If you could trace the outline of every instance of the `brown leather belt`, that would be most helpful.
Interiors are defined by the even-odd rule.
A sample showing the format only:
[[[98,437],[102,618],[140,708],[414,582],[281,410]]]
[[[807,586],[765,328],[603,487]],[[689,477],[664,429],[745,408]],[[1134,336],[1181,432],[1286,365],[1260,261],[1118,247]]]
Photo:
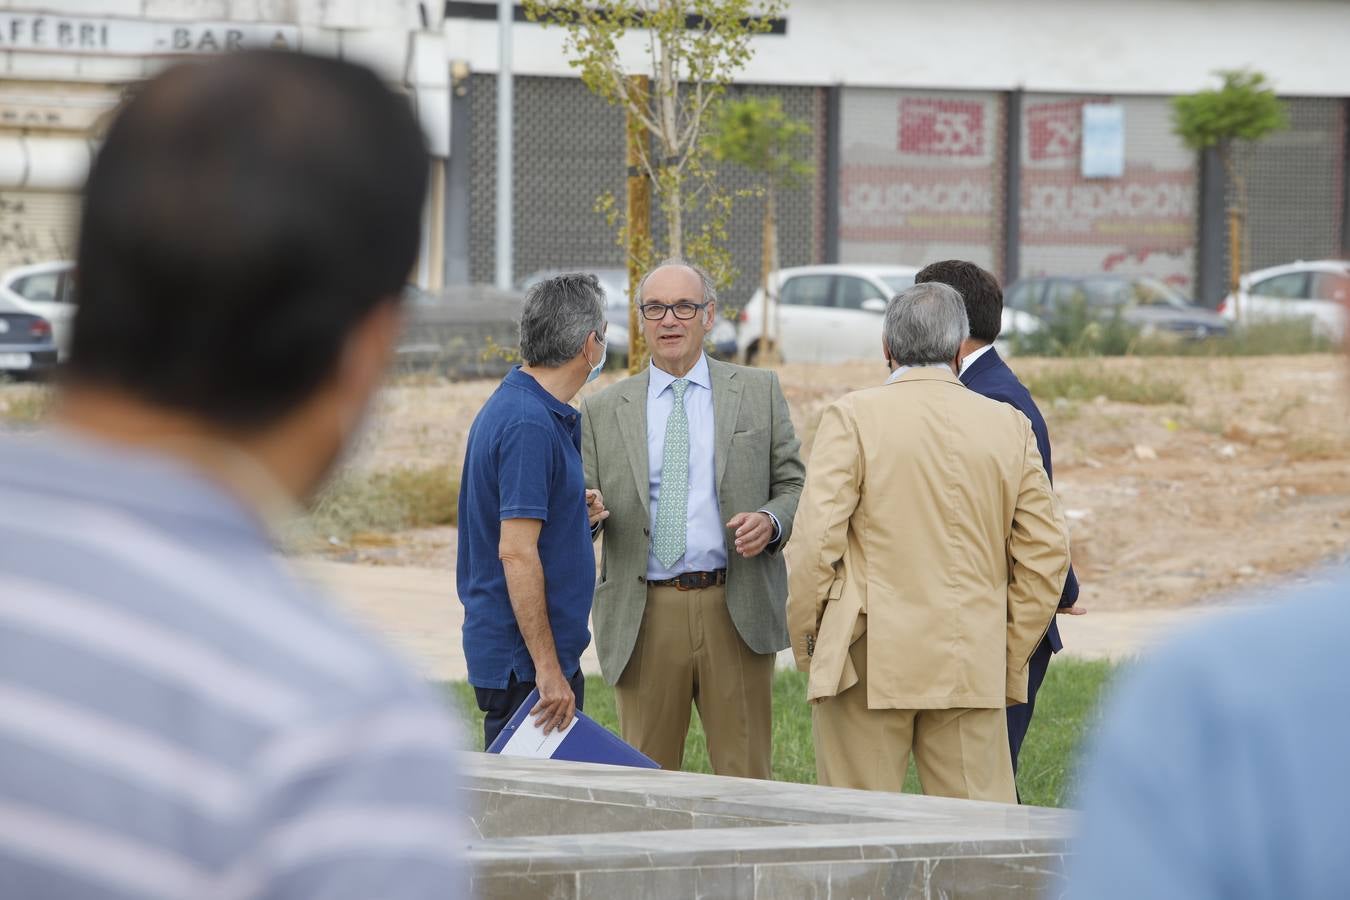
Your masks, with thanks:
[[[680,591],[700,590],[726,583],[726,568],[718,569],[719,570],[682,573],[674,578],[661,580],[652,580],[648,582],[648,586],[661,587],[673,587]]]

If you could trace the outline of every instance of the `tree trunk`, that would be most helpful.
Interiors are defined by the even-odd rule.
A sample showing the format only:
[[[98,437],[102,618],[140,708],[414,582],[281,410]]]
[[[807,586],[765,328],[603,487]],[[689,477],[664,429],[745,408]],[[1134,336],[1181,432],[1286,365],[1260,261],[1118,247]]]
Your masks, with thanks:
[[[683,258],[683,251],[682,228],[683,218],[681,185],[678,176],[668,182],[664,202],[667,226],[668,258]]]
[[[777,304],[771,304],[772,288],[772,274],[777,268],[776,198],[772,185],[766,188],[763,225],[761,288],[762,292],[761,331],[756,362],[760,366],[773,366],[778,362],[777,333]]]
[[[630,109],[626,118],[627,163],[628,167],[626,207],[627,261],[629,293],[629,374],[636,374],[646,365],[648,353],[644,334],[636,305],[637,290],[647,262],[645,257],[649,251],[651,223],[650,210],[651,182],[642,166],[643,149],[649,145],[650,135],[640,119]],[[629,76],[630,94],[640,106],[646,104],[650,86],[647,75]]]
[[[1218,146],[1218,154],[1231,191],[1227,206],[1229,257],[1229,289],[1234,298],[1235,310],[1235,320],[1240,324],[1244,317],[1243,301],[1240,290],[1243,265],[1243,226],[1245,215],[1245,182],[1239,174],[1232,153],[1232,143],[1226,142]]]

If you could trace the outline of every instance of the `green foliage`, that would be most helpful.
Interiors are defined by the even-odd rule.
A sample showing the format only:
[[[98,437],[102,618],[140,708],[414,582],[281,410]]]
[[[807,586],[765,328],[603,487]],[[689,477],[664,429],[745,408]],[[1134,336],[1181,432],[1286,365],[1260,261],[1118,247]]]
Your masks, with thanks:
[[[1089,402],[1100,396],[1112,401],[1144,405],[1185,404],[1188,400],[1181,382],[1172,379],[1147,376],[1136,376],[1122,371],[1109,371],[1099,364],[1080,363],[1053,370],[1040,372],[1023,379],[1028,390],[1036,397],[1046,401],[1061,399]]]
[[[1010,335],[1009,342],[1014,353],[1019,355],[1088,357],[1097,356],[1118,356],[1128,354],[1138,341],[1138,331],[1123,320],[1119,307],[1107,316],[1094,315],[1082,292],[1042,319],[1044,326],[1036,332]]]
[[[730,258],[723,240],[731,203],[737,197],[718,188],[703,133],[715,104],[753,54],[750,39],[771,29],[771,19],[785,7],[784,0],[525,0],[526,15],[533,21],[565,29],[564,53],[588,89],[640,120],[652,138],[651,145],[640,147],[640,167],[652,183],[656,204],[667,223],[666,256],[685,256],[708,269],[715,279],[729,276]],[[625,69],[619,47],[630,31],[642,33],[651,87],[645,98],[634,91],[629,76],[641,73]],[[611,194],[602,196],[596,206],[618,230],[620,240],[626,247],[629,224]],[[685,213],[702,214],[700,230],[686,243]],[[634,262],[645,269],[657,261],[656,250],[648,245]],[[688,28],[691,17],[699,26]]]
[[[1024,803],[1060,807],[1070,798],[1072,773],[1082,740],[1095,723],[1099,697],[1115,671],[1115,665],[1104,661],[1084,661],[1060,657],[1052,662],[1038,697],[1036,715],[1022,749],[1017,783]],[[816,780],[811,708],[805,699],[806,675],[795,671],[777,671],[773,691],[773,778],[780,781],[813,784]],[[481,749],[483,713],[477,709],[472,687],[464,682],[442,684],[442,689],[464,724],[466,748]],[[587,714],[617,734],[618,720],[612,689],[598,675],[586,678],[585,709]],[[692,717],[684,755],[684,771],[711,773],[703,731],[696,711]],[[905,792],[919,793],[919,786],[911,762]]]
[[[444,464],[427,468],[404,466],[374,473],[344,472],[334,478],[315,501],[305,527],[321,538],[335,537],[345,538],[358,533],[388,533],[410,528],[457,524],[459,485],[459,470]]]
[[[1199,341],[1165,341],[1144,339],[1137,342],[1130,351],[1133,355],[1148,356],[1226,357],[1245,356],[1294,355],[1336,352],[1336,343],[1309,318],[1252,322],[1238,327],[1227,336]]]
[[[1024,356],[1087,358],[1114,356],[1136,356],[1225,357],[1311,354],[1335,352],[1336,343],[1310,319],[1287,319],[1255,322],[1237,326],[1227,335],[1187,341],[1174,335],[1145,335],[1115,314],[1109,317],[1092,317],[1083,304],[1069,303],[1056,316],[1046,318],[1045,327],[1034,333],[1010,335],[1006,340],[1013,355]]]
[[[1191,149],[1200,150],[1216,147],[1225,152],[1233,140],[1256,141],[1270,133],[1287,127],[1288,121],[1284,106],[1261,73],[1248,70],[1221,70],[1215,73],[1222,81],[1221,87],[1173,98],[1173,130]]]
[[[714,158],[720,162],[728,161],[764,175],[772,187],[787,189],[799,186],[813,173],[813,166],[802,157],[803,146],[812,129],[807,123],[789,116],[784,111],[779,96],[764,99],[752,98],[723,102],[717,111],[708,135],[709,146]]]
[[[42,423],[50,413],[56,402],[56,394],[49,385],[10,385],[4,376],[0,374],[0,385],[5,387],[0,399],[0,421],[6,421],[12,424],[35,425]]]

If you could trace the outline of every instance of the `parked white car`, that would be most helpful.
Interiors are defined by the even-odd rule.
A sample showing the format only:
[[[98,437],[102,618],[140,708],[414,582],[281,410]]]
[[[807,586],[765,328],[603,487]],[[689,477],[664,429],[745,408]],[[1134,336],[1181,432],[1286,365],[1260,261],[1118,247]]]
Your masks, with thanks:
[[[62,358],[67,356],[76,305],[74,263],[70,261],[51,261],[13,268],[0,275],[0,294],[15,310],[44,318],[51,325],[52,337]]]
[[[769,304],[769,316],[778,318],[774,328],[782,361],[826,363],[881,359],[882,317],[891,297],[912,285],[920,267],[901,265],[867,265],[827,264],[781,269],[770,276],[781,302]],[[738,342],[742,359],[751,364],[758,357],[764,311],[763,290],[759,289],[741,310]],[[1034,315],[1004,307],[1002,322],[1004,333],[1031,333],[1042,325]],[[1003,342],[998,342],[1000,352],[1007,352]]]
[[[1239,293],[1227,295],[1218,310],[1226,319],[1248,323],[1295,319],[1310,319],[1318,332],[1338,342],[1344,336],[1346,325],[1346,306],[1350,301],[1350,262],[1337,260],[1297,261],[1297,262],[1255,271],[1241,276]]]

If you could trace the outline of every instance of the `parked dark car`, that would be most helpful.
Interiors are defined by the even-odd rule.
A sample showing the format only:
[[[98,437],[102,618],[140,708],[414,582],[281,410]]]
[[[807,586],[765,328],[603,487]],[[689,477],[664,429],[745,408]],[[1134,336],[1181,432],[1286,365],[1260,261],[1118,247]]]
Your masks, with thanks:
[[[1079,314],[1095,320],[1108,320],[1118,316],[1121,322],[1145,336],[1172,337],[1187,340],[1200,340],[1228,334],[1230,324],[1215,311],[1196,305],[1174,288],[1152,277],[1100,274],[1080,277],[1045,276],[1020,279],[1005,291],[1005,306],[1031,314],[1050,324],[1065,316]]]
[[[0,308],[0,376],[21,378],[42,376],[55,368],[58,358],[58,351],[51,324],[47,319],[32,313],[13,311],[7,308]]]

